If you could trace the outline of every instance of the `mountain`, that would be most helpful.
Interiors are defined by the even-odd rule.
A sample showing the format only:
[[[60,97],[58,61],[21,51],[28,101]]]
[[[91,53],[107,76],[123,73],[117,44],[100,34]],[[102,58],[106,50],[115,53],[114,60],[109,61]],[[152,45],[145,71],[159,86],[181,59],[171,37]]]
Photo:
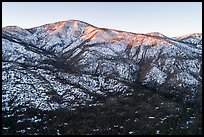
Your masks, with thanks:
[[[34,109],[42,111],[52,111],[62,109],[73,111],[82,106],[100,106],[104,104],[104,100],[110,100],[114,97],[118,97],[122,95],[129,96],[133,94],[144,95],[138,87],[151,91],[149,94],[156,94],[167,100],[169,100],[186,105],[198,105],[198,110],[201,110],[202,86],[202,34],[197,33],[179,37],[170,38],[158,32],[154,32],[145,34],[141,34],[96,27],[85,22],[76,20],[67,20],[26,29],[21,28],[17,26],[10,26],[2,28],[2,109],[5,113],[5,117],[9,117],[14,115],[18,112],[24,112],[29,109]]]

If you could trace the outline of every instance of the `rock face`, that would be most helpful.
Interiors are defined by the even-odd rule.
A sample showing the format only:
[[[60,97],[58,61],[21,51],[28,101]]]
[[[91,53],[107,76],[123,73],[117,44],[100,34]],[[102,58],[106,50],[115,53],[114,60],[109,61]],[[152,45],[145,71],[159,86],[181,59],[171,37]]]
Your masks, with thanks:
[[[131,91],[138,92],[134,89],[134,85],[139,84],[159,94],[184,103],[201,103],[202,75],[202,34],[193,34],[181,37],[171,38],[156,32],[145,34],[138,34],[96,27],[81,21],[75,20],[68,20],[27,29],[23,29],[16,26],[12,26],[4,27],[2,31],[2,110],[11,110],[19,106],[26,106],[30,108],[35,108],[43,110],[53,110],[61,108],[73,109],[75,106],[84,105],[88,102],[106,97],[112,94],[125,94]]]

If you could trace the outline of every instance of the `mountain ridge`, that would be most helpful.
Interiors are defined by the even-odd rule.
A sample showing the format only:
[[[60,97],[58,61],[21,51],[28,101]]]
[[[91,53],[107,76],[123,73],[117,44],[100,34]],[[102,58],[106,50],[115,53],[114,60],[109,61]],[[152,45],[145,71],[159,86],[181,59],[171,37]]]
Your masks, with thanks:
[[[128,33],[130,34],[141,35],[156,36],[154,35],[159,36],[163,37],[162,36],[168,37],[158,32],[151,32],[144,34],[146,33],[139,33],[126,31],[115,29],[101,27],[97,27],[88,23],[83,21],[70,19],[71,20],[61,21],[56,22],[52,23],[49,23],[41,25],[34,27],[26,28],[22,28],[18,26],[6,26],[1,29],[4,29],[10,27],[18,28],[26,30],[35,29],[33,28],[43,27],[56,24],[61,23],[75,22],[79,22],[95,28],[98,29],[105,30],[103,31],[107,30],[110,30],[120,32]],[[190,34],[186,34],[181,36],[175,36],[173,37],[179,38],[192,36],[197,35],[202,36],[202,33],[188,33]]]

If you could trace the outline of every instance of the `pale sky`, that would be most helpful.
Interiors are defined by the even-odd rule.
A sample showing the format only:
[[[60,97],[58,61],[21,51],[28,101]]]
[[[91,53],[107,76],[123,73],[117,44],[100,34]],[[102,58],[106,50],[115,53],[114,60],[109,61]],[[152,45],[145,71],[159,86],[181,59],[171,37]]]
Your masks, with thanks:
[[[159,32],[167,36],[171,37],[175,36],[179,36],[192,33],[202,33],[202,2],[2,2],[2,27],[11,25],[15,25],[24,28],[29,28],[38,26],[49,23],[53,23],[59,21],[64,21],[70,19],[79,20],[84,21],[97,27],[113,29],[137,33]]]

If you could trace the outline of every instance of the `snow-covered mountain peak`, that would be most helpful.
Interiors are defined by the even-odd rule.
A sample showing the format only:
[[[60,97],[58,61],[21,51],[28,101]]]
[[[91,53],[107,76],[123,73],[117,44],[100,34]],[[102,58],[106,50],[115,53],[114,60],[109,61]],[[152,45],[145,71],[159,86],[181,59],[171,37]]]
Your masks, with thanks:
[[[191,43],[197,45],[202,45],[202,33],[192,33],[190,34],[189,34],[181,36],[177,36],[176,39],[177,39],[184,42]]]
[[[151,33],[147,33],[147,35],[159,37],[167,37],[161,33],[157,32],[149,32]]]
[[[28,31],[18,26],[5,26],[7,27],[3,27],[2,30],[3,32],[11,34],[15,34],[16,35],[21,34],[25,36],[30,34]]]
[[[184,39],[182,38],[193,37],[202,37],[202,33],[190,33],[192,34],[188,34],[181,36],[177,36],[177,38]]]
[[[8,26],[1,28],[5,31],[16,31],[23,30],[23,29],[17,26]]]
[[[82,39],[86,39],[95,43],[104,41],[114,43],[116,44],[122,42],[129,41],[128,44],[132,46],[137,45],[143,44],[148,45],[162,45],[160,44],[167,42],[162,38],[166,38],[167,37],[158,32],[153,32],[145,34],[131,33],[129,32],[112,29],[102,28],[97,27],[82,21],[76,20],[68,20],[64,21],[61,21],[47,24],[32,28],[27,29],[23,29],[19,27],[17,27],[9,28],[10,31],[14,30],[13,28],[21,33],[21,32],[33,34],[36,38],[49,37],[49,39],[53,42],[62,37],[64,37],[64,41],[68,41],[65,43],[68,43],[73,39],[77,38]],[[3,31],[7,30],[3,28]]]
[[[76,20],[68,20],[48,24],[28,29],[23,29],[16,26],[4,27],[2,31],[2,44],[4,64],[3,67],[5,71],[8,66],[11,72],[3,71],[4,75],[11,75],[12,79],[7,76],[3,77],[4,91],[3,95],[9,94],[13,99],[12,94],[17,91],[21,94],[25,84],[30,88],[25,93],[28,98],[31,94],[40,100],[38,102],[34,101],[31,104],[42,109],[55,109],[59,106],[66,107],[67,103],[76,99],[74,96],[79,93],[81,97],[82,102],[96,93],[102,95],[108,92],[125,92],[130,85],[126,83],[134,84],[135,81],[149,88],[153,88],[159,92],[166,94],[170,94],[175,97],[179,96],[184,101],[195,101],[194,96],[190,96],[195,93],[197,97],[201,86],[201,70],[202,42],[201,44],[202,37],[182,40],[169,38],[160,33],[156,32],[145,34],[132,33],[118,30],[96,27],[84,22]],[[48,98],[51,91],[54,91],[53,97],[59,96],[65,102],[55,101],[53,103]],[[179,94],[181,90],[186,93],[183,97]],[[35,93],[42,93],[42,96],[38,98]],[[49,100],[42,105],[38,105],[46,100]],[[19,84],[18,81],[24,81],[24,84]],[[3,101],[5,105],[9,99]],[[200,36],[196,34],[192,36]],[[18,76],[13,77],[14,74]],[[11,64],[13,67],[9,67]],[[26,84],[32,82],[32,84]],[[73,104],[69,104],[71,107]]]

